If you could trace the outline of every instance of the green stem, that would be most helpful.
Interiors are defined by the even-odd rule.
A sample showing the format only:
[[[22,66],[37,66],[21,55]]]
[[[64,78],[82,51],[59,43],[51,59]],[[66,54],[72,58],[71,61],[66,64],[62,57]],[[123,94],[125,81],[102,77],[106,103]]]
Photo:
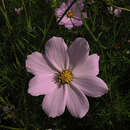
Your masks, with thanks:
[[[2,4],[4,9],[6,10],[5,5],[5,4],[4,0],[2,0]]]
[[[22,0],[22,5],[25,12],[25,15],[27,19],[27,26],[29,22],[29,19],[26,8],[24,1],[25,0]]]
[[[88,31],[96,43],[98,40],[93,33],[86,22],[81,10],[78,4],[78,2],[76,3],[79,10],[80,11],[82,20],[85,27]]]
[[[41,42],[42,43],[43,43],[47,35],[52,23],[54,16],[53,14],[50,19],[50,21],[44,33],[44,35]],[[42,48],[42,44],[41,44],[39,50],[40,48],[40,52]]]
[[[115,5],[111,4],[111,6],[112,6],[119,9],[126,11],[130,11],[130,9],[119,7]]]
[[[86,22],[84,22],[84,25],[94,40],[96,43],[98,40],[93,33]]]
[[[0,10],[4,17],[6,22],[6,24],[10,32],[12,29],[12,27],[8,18],[7,11],[1,7],[0,6]]]
[[[8,126],[0,125],[0,128],[3,128],[13,130],[23,130],[25,128],[15,128]]]

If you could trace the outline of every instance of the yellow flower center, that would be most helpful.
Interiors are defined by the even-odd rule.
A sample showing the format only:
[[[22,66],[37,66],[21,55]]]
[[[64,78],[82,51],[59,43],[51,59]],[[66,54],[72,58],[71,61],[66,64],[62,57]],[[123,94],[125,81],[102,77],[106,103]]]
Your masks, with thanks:
[[[58,81],[63,84],[70,84],[70,83],[72,80],[72,73],[68,70],[63,70],[63,71],[59,73],[58,77]]]
[[[72,11],[69,11],[67,14],[68,19],[69,18],[72,18],[74,15]]]

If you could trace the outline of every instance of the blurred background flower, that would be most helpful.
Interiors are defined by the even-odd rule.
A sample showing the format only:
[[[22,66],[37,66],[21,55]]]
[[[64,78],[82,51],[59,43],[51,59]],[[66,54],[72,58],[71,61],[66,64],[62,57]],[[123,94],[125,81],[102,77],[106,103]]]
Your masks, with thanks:
[[[108,9],[109,13],[115,16],[119,17],[122,11],[120,11],[122,10],[118,8],[114,8],[112,6],[108,7]]]

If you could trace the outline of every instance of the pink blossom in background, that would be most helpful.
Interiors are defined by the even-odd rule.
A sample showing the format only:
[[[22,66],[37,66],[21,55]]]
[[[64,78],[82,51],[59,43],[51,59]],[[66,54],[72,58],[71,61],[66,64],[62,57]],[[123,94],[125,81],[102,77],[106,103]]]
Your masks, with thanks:
[[[87,0],[87,3],[91,5],[92,4],[96,2],[93,0]]]
[[[14,113],[15,109],[15,106],[13,105],[8,106],[7,104],[7,106],[3,106],[3,110],[5,113],[6,114],[3,118],[4,120],[11,119],[15,120],[16,118],[15,111]]]
[[[17,9],[16,7],[15,10],[16,14],[19,15],[23,9],[23,7]]]
[[[81,14],[78,8],[76,3],[74,3],[72,7],[70,9],[65,15],[59,23],[60,25],[64,25],[66,28],[70,29],[75,26],[80,26],[84,23],[82,23]],[[56,9],[56,16],[58,17],[57,20],[58,21],[64,13],[66,10],[71,4],[73,0],[69,0],[65,3],[64,1],[61,5],[60,8]],[[79,0],[78,3],[78,5],[81,11],[84,9],[84,5],[82,1],[83,0]],[[87,18],[87,14],[88,13],[84,12],[83,13],[84,18]]]
[[[115,17],[116,16],[120,16],[121,12],[121,10],[119,9],[115,9],[114,12]]]
[[[7,106],[4,106],[3,109],[5,112],[9,112],[10,110],[11,109]]]
[[[108,10],[110,14],[113,14],[113,7],[111,6],[106,8],[108,9]]]
[[[8,106],[7,104],[7,106],[3,106],[3,111],[8,112],[14,110],[15,110],[15,106],[13,105]]]
[[[54,117],[52,118],[59,116],[64,112],[65,108],[66,107],[72,115],[76,117],[81,118],[88,112],[89,108],[89,103],[87,98],[85,95],[92,97],[99,97],[103,95],[108,92],[108,88],[105,82],[101,79],[96,76],[99,74],[99,56],[96,54],[89,55],[89,50],[90,50],[88,42],[83,38],[76,38],[74,42],[73,41],[71,45],[68,49],[64,41],[65,40],[60,37],[53,37],[49,40],[48,40],[45,46],[45,55],[42,55],[42,54],[38,52],[34,52],[31,54],[27,56],[26,65],[27,71],[30,72],[35,75],[30,81],[29,84],[28,93],[32,95],[33,96],[45,95],[45,96],[42,103],[42,107],[45,112],[49,117]]]
[[[121,10],[117,8],[115,9],[111,6],[109,7],[108,8],[109,13],[113,15],[114,13],[114,17],[115,16],[119,17],[121,13]]]

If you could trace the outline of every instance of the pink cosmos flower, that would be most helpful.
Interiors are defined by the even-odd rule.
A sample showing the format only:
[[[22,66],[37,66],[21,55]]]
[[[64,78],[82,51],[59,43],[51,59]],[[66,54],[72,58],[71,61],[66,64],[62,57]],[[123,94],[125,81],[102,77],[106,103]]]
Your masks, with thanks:
[[[114,17],[115,16],[119,17],[121,13],[121,10],[116,8],[117,9],[113,9],[113,7],[112,6],[108,7],[108,9],[109,13],[113,15],[114,13]]]
[[[74,26],[80,26],[84,23],[82,23],[81,14],[78,8],[76,3],[74,3],[72,7],[70,9],[62,19],[59,23],[60,25],[64,25],[66,28],[70,29]],[[56,16],[58,17],[57,20],[58,21],[64,13],[66,10],[71,4],[73,0],[67,0],[69,1],[65,3],[64,1],[61,5],[60,8],[56,9]],[[84,4],[83,4],[82,0],[78,0],[78,5],[81,10],[81,12],[84,8]],[[85,18],[87,18],[87,13],[83,12],[84,19]]]
[[[83,38],[78,38],[73,42],[72,43],[70,47],[68,49],[63,39],[59,37],[52,37],[51,39],[47,41],[45,48],[45,55],[42,55],[42,54],[38,52],[34,52],[27,57],[26,64],[27,71],[30,72],[36,76],[32,78],[29,83],[28,93],[32,95],[33,96],[45,95],[45,96],[42,103],[42,107],[45,112],[49,117],[53,117],[60,116],[64,111],[66,106],[69,111],[73,116],[81,118],[88,112],[89,108],[89,104],[88,100],[85,95],[93,97],[99,97],[103,95],[108,91],[108,87],[107,86],[103,80],[97,77],[97,76],[99,72],[99,55],[95,54],[89,56],[89,46],[87,41]]]

